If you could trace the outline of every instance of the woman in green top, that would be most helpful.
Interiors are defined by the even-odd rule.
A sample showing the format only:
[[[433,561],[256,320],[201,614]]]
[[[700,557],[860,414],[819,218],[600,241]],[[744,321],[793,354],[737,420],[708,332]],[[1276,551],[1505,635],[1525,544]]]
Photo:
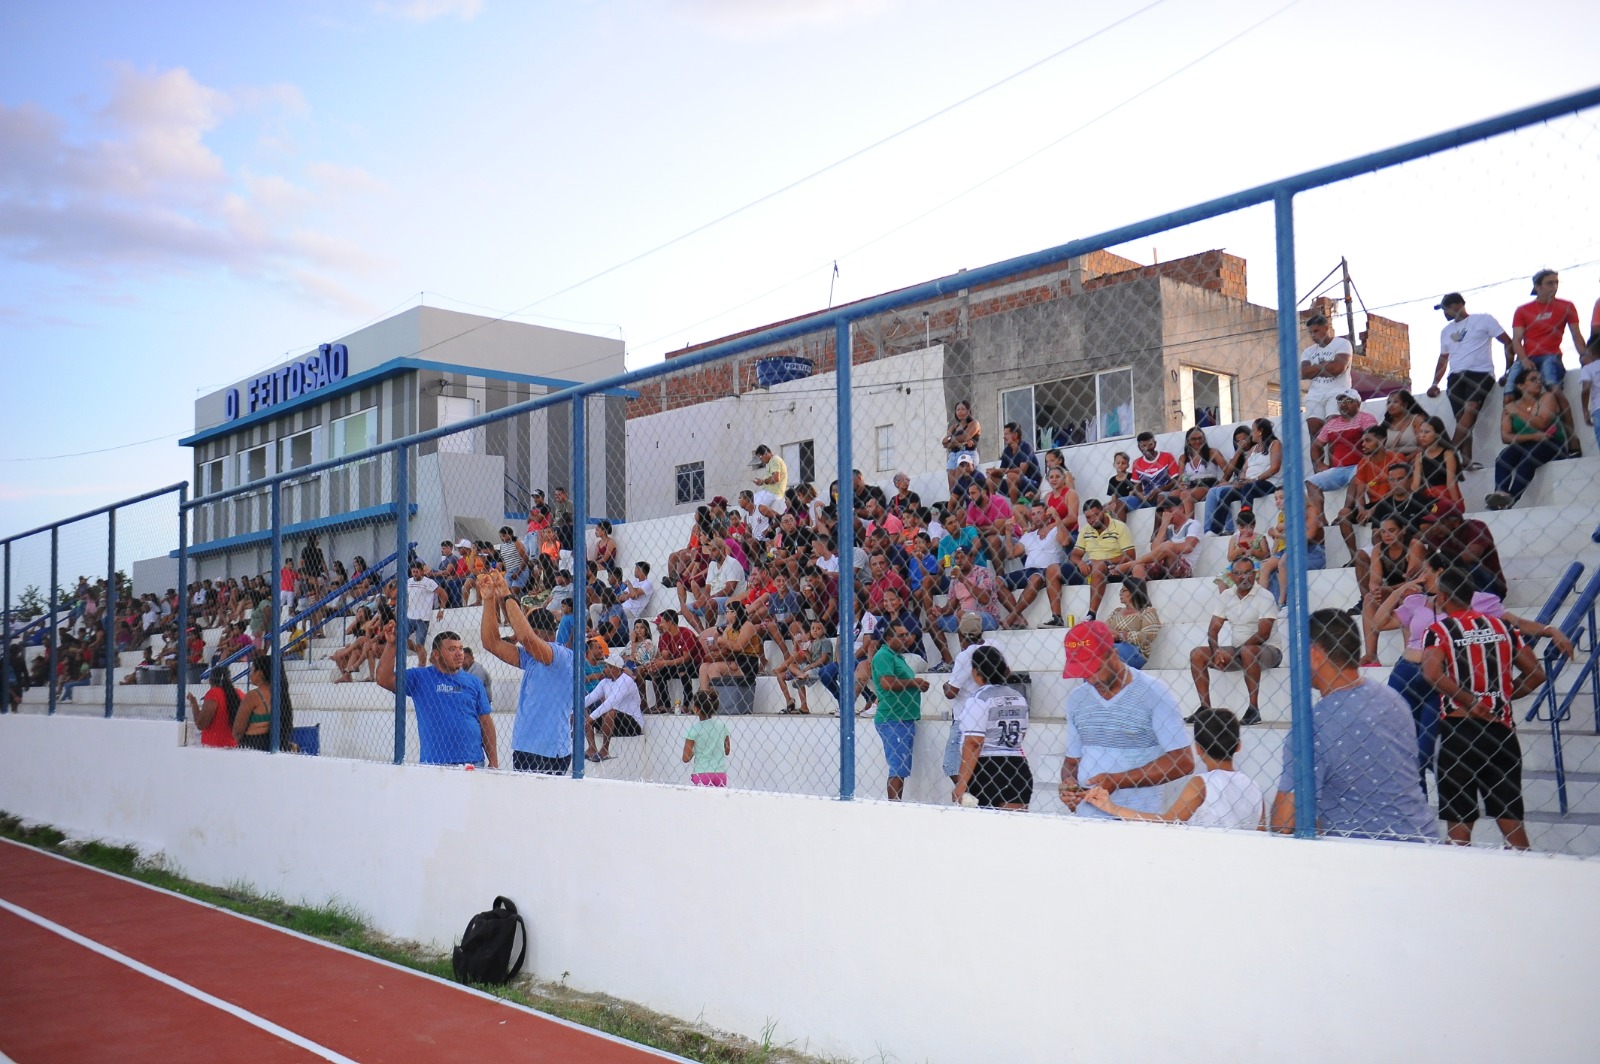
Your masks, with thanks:
[[[1503,412],[1501,434],[1505,446],[1496,460],[1495,480],[1496,490],[1486,497],[1487,506],[1494,511],[1510,508],[1530,486],[1538,469],[1546,463],[1563,455],[1566,449],[1566,433],[1560,417],[1556,393],[1548,390],[1539,374],[1529,374],[1520,378]]]
[[[719,709],[719,696],[714,690],[704,689],[692,696],[691,705],[698,719],[689,729],[685,737],[682,760],[691,765],[691,782],[696,786],[727,787],[726,758],[731,752],[731,740],[727,726],[723,721],[714,719]]]

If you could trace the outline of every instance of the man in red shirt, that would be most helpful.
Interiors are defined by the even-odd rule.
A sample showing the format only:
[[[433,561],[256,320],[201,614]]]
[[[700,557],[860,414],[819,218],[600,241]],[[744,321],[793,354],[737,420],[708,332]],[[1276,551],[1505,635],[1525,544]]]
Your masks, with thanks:
[[[1130,474],[1135,482],[1134,495],[1139,501],[1139,505],[1127,504],[1129,510],[1154,505],[1164,493],[1178,486],[1182,470],[1177,458],[1171,453],[1158,451],[1155,435],[1146,430],[1138,434],[1136,441],[1139,454],[1131,463]]]
[[[1561,387],[1565,374],[1561,348],[1565,336],[1570,335],[1580,361],[1585,349],[1577,308],[1571,302],[1556,298],[1560,277],[1555,270],[1542,269],[1533,276],[1533,301],[1518,307],[1513,317],[1512,344],[1520,345],[1522,353],[1516,364],[1510,367],[1506,376],[1505,389],[1508,399],[1523,372],[1538,371],[1549,389],[1556,395],[1569,446],[1574,454],[1581,453],[1581,446],[1575,433],[1572,413]]]
[[[1341,489],[1351,482],[1363,453],[1360,447],[1360,440],[1364,432],[1377,424],[1377,419],[1370,413],[1361,409],[1361,394],[1352,388],[1340,392],[1336,397],[1337,413],[1324,421],[1311,445],[1311,456],[1316,472],[1306,480],[1308,506],[1325,517],[1324,492]]]
[[[279,589],[280,605],[285,621],[293,613],[298,576],[294,566],[294,558],[285,556],[283,560],[279,576]]]
[[[1470,574],[1453,566],[1439,575],[1439,598],[1446,615],[1426,631],[1422,663],[1423,675],[1442,697],[1436,773],[1439,791],[1439,817],[1445,821],[1448,839],[1456,845],[1469,845],[1480,810],[1495,819],[1509,847],[1526,850],[1530,846],[1523,821],[1520,748],[1514,728],[1512,702],[1534,692],[1544,681],[1544,673],[1531,647],[1524,643],[1519,632],[1502,620],[1470,609],[1474,589]]]
[[[656,693],[656,706],[644,712],[657,713],[671,712],[672,703],[668,699],[667,681],[678,679],[682,686],[681,706],[687,706],[693,694],[693,686],[704,655],[702,645],[692,632],[680,625],[678,612],[668,608],[654,618],[660,632],[656,658],[638,669],[638,675],[653,682]]]

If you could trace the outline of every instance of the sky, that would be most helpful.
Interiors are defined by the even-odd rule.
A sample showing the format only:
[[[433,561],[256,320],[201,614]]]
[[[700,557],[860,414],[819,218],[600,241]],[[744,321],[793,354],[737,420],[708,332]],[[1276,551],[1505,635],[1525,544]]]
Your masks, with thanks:
[[[1590,87],[1600,22],[1577,0],[1541,3],[1536,19],[1503,2],[1317,4],[1307,0],[1032,2],[1028,0],[593,0],[565,3],[441,0],[270,4],[8,2],[0,16],[0,536],[189,477],[194,399],[417,302],[624,338],[632,369],[659,361],[667,351],[827,306],[897,287],[1073,240],[1192,203]],[[1302,294],[1346,255],[1364,306],[1411,324],[1415,375],[1429,379],[1441,320],[1431,305],[1453,288],[1506,323],[1538,267],[1563,269],[1563,294],[1586,312],[1600,292],[1600,224],[1592,188],[1600,165],[1600,110],[1297,199],[1297,271]],[[1114,250],[1143,263],[1221,247],[1249,259],[1251,299],[1276,306],[1270,211],[1259,208]]]

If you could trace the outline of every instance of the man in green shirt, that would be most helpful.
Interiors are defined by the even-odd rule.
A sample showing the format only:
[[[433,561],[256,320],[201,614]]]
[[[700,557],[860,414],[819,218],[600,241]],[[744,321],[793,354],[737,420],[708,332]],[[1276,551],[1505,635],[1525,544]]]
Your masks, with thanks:
[[[929,689],[929,682],[917,676],[904,656],[915,645],[916,639],[902,623],[890,626],[886,640],[873,657],[871,675],[879,695],[874,722],[883,745],[888,771],[887,798],[892,801],[901,800],[905,779],[911,772],[916,723],[920,718],[921,693]]]

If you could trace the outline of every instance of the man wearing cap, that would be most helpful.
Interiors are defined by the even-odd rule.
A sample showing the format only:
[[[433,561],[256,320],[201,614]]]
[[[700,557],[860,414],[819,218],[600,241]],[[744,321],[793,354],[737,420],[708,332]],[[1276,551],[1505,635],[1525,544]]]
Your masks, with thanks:
[[[555,620],[545,608],[523,611],[515,601],[503,573],[491,570],[477,579],[484,607],[480,619],[480,641],[486,653],[522,670],[512,737],[513,770],[563,776],[570,770],[573,746],[571,715],[574,656],[572,650],[554,641]],[[514,635],[511,641],[503,639],[498,619],[502,607]]]
[[[1337,393],[1335,399],[1337,413],[1325,420],[1313,440],[1310,454],[1316,472],[1306,480],[1307,503],[1325,516],[1324,493],[1346,487],[1353,478],[1362,456],[1359,440],[1365,431],[1378,425],[1375,416],[1361,408],[1361,394],[1352,388]]]
[[[1091,787],[1105,787],[1117,805],[1152,813],[1164,810],[1162,785],[1191,775],[1194,767],[1192,741],[1173,692],[1149,673],[1130,669],[1115,651],[1113,631],[1102,621],[1086,621],[1068,630],[1064,638],[1065,678],[1086,680],[1069,693],[1066,704],[1067,738],[1059,791],[1063,804],[1083,817],[1108,817],[1083,801]]]
[[[1570,335],[1580,359],[1586,347],[1581,331],[1578,312],[1574,304],[1555,297],[1559,287],[1559,276],[1555,270],[1542,269],[1533,276],[1532,301],[1519,307],[1514,314],[1512,338],[1521,348],[1519,361],[1508,369],[1505,381],[1505,394],[1509,397],[1523,373],[1536,371],[1540,373],[1548,389],[1555,394],[1565,429],[1569,447],[1575,455],[1581,451],[1570,407],[1561,386],[1565,373],[1561,350],[1565,337]]]
[[[750,467],[758,471],[753,480],[754,486],[780,499],[787,490],[789,477],[786,463],[766,445],[757,445],[753,452]]]
[[[628,661],[624,650],[615,649],[607,652],[603,660],[603,676],[585,698],[584,706],[589,712],[585,721],[586,761],[600,762],[612,759],[609,749],[611,737],[635,737],[644,734],[638,685],[627,671]],[[598,749],[596,745],[597,732],[599,737]]]
[[[1262,669],[1277,667],[1282,661],[1282,650],[1272,642],[1278,611],[1277,598],[1257,583],[1255,563],[1249,557],[1241,557],[1229,567],[1234,585],[1220,591],[1210,620],[1206,646],[1193,648],[1190,657],[1191,676],[1203,708],[1213,708],[1210,699],[1209,670],[1241,671],[1244,676],[1249,703],[1240,723],[1247,725],[1260,724],[1259,691]],[[1229,627],[1230,645],[1219,645],[1219,637],[1225,624]]]
[[[1325,315],[1316,312],[1305,321],[1312,341],[1301,353],[1301,379],[1309,382],[1303,401],[1309,435],[1315,438],[1326,420],[1337,412],[1337,395],[1352,388],[1351,367],[1352,349],[1348,339],[1336,336]]]
[[[948,677],[942,686],[943,692],[951,707],[951,723],[943,759],[943,771],[954,781],[958,778],[961,760],[962,736],[959,721],[960,711],[966,700],[982,686],[973,674],[972,663],[973,652],[984,643],[984,626],[981,614],[967,613],[961,615],[956,628],[960,648],[949,671]]]
[[[553,489],[553,500],[549,507],[551,523],[557,533],[561,548],[569,551],[573,549],[574,520],[574,509],[565,487],[558,486]]]
[[[1447,322],[1441,333],[1441,349],[1432,382],[1427,392],[1430,399],[1440,396],[1440,383],[1448,368],[1448,396],[1456,426],[1452,441],[1468,471],[1481,469],[1483,465],[1472,461],[1472,430],[1495,381],[1491,344],[1497,340],[1504,346],[1508,370],[1521,356],[1521,343],[1508,334],[1493,315],[1468,313],[1464,298],[1459,292],[1445,294],[1434,309],[1443,311]]]

